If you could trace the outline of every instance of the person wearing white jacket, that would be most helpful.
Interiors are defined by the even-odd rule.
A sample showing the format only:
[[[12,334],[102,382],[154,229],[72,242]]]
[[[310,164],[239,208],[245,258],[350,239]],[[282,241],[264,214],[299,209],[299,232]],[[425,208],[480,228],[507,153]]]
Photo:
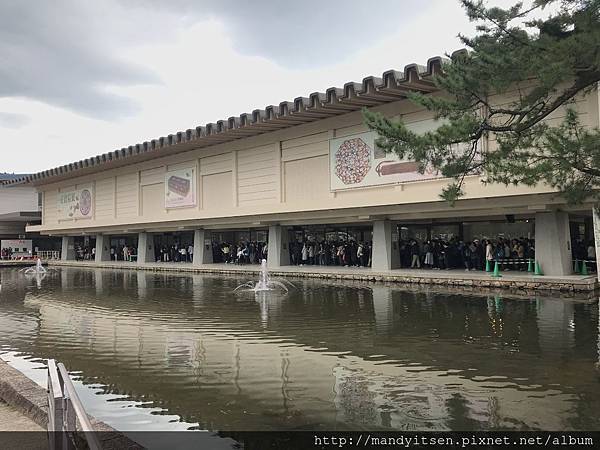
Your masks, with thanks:
[[[486,260],[488,261],[492,261],[494,258],[493,251],[493,247],[491,241],[487,240],[486,249]]]

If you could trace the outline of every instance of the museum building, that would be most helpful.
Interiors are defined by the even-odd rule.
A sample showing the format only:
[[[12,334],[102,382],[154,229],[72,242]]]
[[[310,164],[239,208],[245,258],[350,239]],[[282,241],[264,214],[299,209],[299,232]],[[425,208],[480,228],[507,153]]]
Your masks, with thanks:
[[[259,241],[268,246],[268,265],[273,268],[290,264],[290,245],[297,242],[343,239],[372,243],[372,271],[385,271],[399,267],[399,242],[408,239],[472,239],[519,238],[535,239],[535,257],[548,275],[564,275],[572,273],[572,239],[592,240],[591,205],[571,206],[550,186],[527,187],[483,184],[478,174],[465,178],[464,195],[453,207],[438,197],[448,181],[433,173],[418,174],[415,164],[380,151],[375,144],[375,134],[364,125],[361,108],[369,108],[401,119],[417,133],[436,128],[432,114],[406,99],[412,90],[434,96],[442,95],[431,80],[441,70],[442,58],[429,58],[426,66],[408,65],[401,71],[389,70],[380,77],[370,76],[362,80],[261,109],[23,177],[8,183],[33,185],[41,193],[42,207],[41,224],[28,226],[27,231],[62,237],[62,260],[76,259],[76,248],[83,241],[94,249],[93,258],[98,262],[114,258],[115,249],[126,245],[136,248],[135,260],[140,264],[157,261],[157,249],[177,242],[192,249],[194,266],[214,263],[214,242]],[[600,126],[598,89],[576,100],[576,106],[586,127]],[[515,90],[489,99],[494,104],[506,103],[519,94]],[[559,109],[547,120],[557,122],[565,112]],[[493,152],[495,142],[491,137],[481,144]]]

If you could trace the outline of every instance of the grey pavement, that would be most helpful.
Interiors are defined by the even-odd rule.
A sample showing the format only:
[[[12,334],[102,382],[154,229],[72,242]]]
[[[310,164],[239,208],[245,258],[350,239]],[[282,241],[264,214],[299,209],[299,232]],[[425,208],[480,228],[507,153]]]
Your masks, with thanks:
[[[47,436],[45,430],[11,406],[5,403],[0,400],[0,448],[5,449],[13,448],[23,450],[28,450],[47,449],[48,445]],[[14,432],[12,433],[4,433],[6,432]]]

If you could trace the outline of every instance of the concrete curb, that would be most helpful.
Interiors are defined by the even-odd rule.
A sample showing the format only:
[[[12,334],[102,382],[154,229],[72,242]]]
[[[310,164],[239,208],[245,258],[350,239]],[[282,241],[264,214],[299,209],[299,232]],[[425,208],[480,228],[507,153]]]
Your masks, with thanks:
[[[8,364],[0,359],[0,398],[37,424],[46,429],[48,420],[48,402],[47,393],[44,389]]]
[[[43,428],[47,430],[48,418],[48,399],[46,390],[0,358],[0,399],[16,409],[25,416]],[[128,449],[143,450],[143,447],[108,425],[92,416],[89,416],[95,431],[98,432],[98,436],[104,449]]]
[[[527,290],[531,291],[591,293],[598,288],[597,277],[593,275],[574,279],[548,276],[523,276],[513,275],[509,272],[503,272],[503,278],[493,278],[484,274],[476,276],[468,275],[459,275],[442,271],[427,274],[419,273],[412,273],[358,272],[354,273],[340,272],[313,272],[305,270],[287,270],[269,269],[270,275],[274,277],[308,278],[396,283],[401,284],[424,285],[459,286],[483,288]],[[48,266],[77,267],[128,270],[143,270],[157,272],[173,272],[199,274],[224,274],[228,275],[257,274],[261,268],[257,266],[244,266],[232,268],[194,266],[190,265],[172,266],[163,266],[159,264],[145,263],[141,264],[124,262],[118,264],[74,261],[54,261],[48,261]]]

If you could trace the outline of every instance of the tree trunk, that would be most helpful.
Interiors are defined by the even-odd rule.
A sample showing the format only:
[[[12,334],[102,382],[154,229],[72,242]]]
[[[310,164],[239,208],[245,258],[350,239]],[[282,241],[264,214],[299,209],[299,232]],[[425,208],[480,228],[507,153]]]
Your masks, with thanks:
[[[600,273],[598,261],[600,257],[600,253],[598,253],[600,249],[600,204],[595,204],[592,209],[593,215],[593,225],[594,237],[596,253],[596,263],[597,277],[600,282]],[[599,377],[600,377],[600,317],[599,315],[598,332],[599,330],[598,339],[598,360],[595,364],[595,368]],[[600,301],[598,306],[600,310]]]
[[[593,217],[593,224],[594,238],[596,254],[596,262],[597,277],[600,282],[600,273],[598,261],[600,257],[600,204],[596,204],[592,207]]]

